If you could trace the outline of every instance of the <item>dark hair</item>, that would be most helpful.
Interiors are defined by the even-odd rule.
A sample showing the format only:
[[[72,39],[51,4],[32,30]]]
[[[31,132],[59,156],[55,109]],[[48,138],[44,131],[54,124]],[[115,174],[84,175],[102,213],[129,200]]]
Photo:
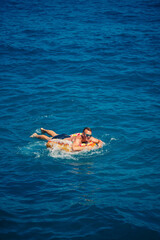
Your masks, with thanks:
[[[92,132],[91,128],[87,127],[86,126],[83,130],[84,133],[85,131],[86,130],[91,131]]]

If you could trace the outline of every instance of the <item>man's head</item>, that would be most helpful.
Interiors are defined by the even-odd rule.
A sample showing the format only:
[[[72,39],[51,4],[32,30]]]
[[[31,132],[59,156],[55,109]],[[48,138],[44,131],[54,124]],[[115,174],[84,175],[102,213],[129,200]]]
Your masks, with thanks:
[[[92,136],[92,132],[91,128],[87,127],[86,126],[83,130],[83,137],[87,138],[85,139],[90,139]]]

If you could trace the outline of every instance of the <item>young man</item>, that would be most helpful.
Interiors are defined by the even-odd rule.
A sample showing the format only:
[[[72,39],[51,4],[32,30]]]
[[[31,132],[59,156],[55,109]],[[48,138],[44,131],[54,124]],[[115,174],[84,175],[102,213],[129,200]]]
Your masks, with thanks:
[[[97,139],[92,136],[92,131],[89,127],[85,127],[82,133],[78,133],[70,135],[64,134],[58,134],[51,130],[48,130],[41,128],[41,132],[43,133],[47,133],[49,135],[53,137],[49,137],[45,135],[39,135],[36,133],[33,134],[29,137],[34,137],[40,139],[50,141],[48,140],[55,139],[64,139],[68,140],[72,142],[72,150],[75,151],[80,151],[84,149],[85,148],[89,150],[93,147],[87,146],[85,147],[80,145],[83,143],[93,142],[96,143],[99,148],[101,148],[103,144],[103,142],[101,140]]]

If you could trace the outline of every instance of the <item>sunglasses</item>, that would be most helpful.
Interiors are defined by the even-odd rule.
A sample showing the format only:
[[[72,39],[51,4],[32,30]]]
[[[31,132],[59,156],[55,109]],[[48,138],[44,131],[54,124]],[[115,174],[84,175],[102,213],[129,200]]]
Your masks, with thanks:
[[[91,136],[92,138],[92,134],[90,135],[91,134],[86,134],[84,133],[85,136],[90,138]]]

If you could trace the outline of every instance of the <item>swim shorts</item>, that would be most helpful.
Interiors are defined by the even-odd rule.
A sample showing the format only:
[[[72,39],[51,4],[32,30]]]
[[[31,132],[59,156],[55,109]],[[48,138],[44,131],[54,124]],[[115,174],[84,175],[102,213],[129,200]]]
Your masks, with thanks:
[[[64,134],[59,134],[52,138],[53,139],[61,139],[70,138],[70,136],[66,134],[62,133]]]

